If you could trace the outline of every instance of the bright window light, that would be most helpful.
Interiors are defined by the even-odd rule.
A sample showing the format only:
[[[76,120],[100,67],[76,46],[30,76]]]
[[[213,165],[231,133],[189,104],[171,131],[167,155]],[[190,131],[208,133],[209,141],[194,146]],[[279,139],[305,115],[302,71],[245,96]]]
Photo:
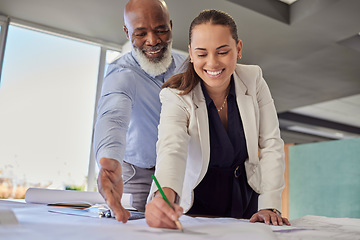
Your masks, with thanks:
[[[96,90],[100,51],[100,47],[93,45],[31,30],[17,26],[9,25],[0,89],[0,198],[23,198],[24,189],[35,186],[62,189],[69,187],[84,188],[86,181],[90,153]],[[12,191],[6,196],[1,195],[6,186]]]

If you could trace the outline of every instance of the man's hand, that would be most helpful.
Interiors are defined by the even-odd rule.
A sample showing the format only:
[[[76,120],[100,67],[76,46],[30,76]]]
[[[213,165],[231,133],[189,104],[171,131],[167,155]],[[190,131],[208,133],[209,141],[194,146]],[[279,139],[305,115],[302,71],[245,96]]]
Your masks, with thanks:
[[[261,210],[256,213],[251,217],[250,222],[264,222],[269,225],[271,222],[271,224],[276,226],[278,225],[282,226],[285,222],[286,225],[291,225],[287,218],[284,218],[279,215],[268,209],[264,209],[262,210]]]
[[[123,192],[123,184],[121,164],[117,160],[106,158],[101,158],[100,161],[101,169],[100,169],[97,181],[99,191],[105,200],[107,204],[111,209],[115,215],[117,220],[126,223],[130,215],[129,211],[123,208],[121,204],[121,200]]]
[[[158,191],[156,195],[146,206],[145,215],[147,224],[151,227],[177,229],[175,222],[182,215],[183,209],[179,205],[172,203],[174,202],[175,198],[175,193],[172,189],[168,188],[163,188],[164,192],[170,202],[174,208],[174,209],[170,207],[160,194]]]

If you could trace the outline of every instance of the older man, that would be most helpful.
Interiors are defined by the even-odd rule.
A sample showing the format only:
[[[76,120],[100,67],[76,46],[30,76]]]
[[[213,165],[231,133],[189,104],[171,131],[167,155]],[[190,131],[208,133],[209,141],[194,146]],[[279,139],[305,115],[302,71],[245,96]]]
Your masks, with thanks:
[[[159,94],[162,84],[169,78],[180,71],[185,57],[171,51],[172,45],[172,24],[166,4],[163,0],[130,0],[125,7],[124,16],[124,30],[132,45],[132,51],[126,54],[109,66],[103,85],[101,97],[98,106],[98,118],[96,123],[94,145],[96,156],[100,169],[98,180],[98,189],[114,213],[118,221],[126,222],[129,217],[129,212],[122,207],[121,202],[122,192],[133,193],[133,206],[140,211],[144,211],[146,200],[151,184],[151,176],[154,172],[156,156],[157,127],[159,122],[160,108]]]

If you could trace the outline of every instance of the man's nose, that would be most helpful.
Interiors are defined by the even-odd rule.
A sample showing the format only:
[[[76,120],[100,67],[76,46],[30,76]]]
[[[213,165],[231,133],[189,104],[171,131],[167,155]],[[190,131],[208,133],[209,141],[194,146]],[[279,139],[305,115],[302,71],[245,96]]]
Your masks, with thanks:
[[[161,42],[161,40],[157,35],[157,34],[153,32],[149,32],[151,33],[148,33],[146,41],[146,44],[149,45],[154,46]]]

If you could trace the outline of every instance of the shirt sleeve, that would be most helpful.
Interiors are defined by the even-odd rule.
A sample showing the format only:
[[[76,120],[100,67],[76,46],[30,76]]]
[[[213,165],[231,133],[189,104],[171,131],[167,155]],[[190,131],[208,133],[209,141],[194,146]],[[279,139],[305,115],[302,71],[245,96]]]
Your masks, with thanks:
[[[97,110],[97,119],[94,131],[94,147],[95,157],[98,164],[100,159],[104,157],[115,159],[121,162],[124,157],[126,145],[126,136],[130,121],[132,109],[135,99],[135,88],[136,81],[132,81],[135,76],[128,70],[120,69],[114,70],[112,69],[105,78],[103,83],[101,96],[98,103]]]

